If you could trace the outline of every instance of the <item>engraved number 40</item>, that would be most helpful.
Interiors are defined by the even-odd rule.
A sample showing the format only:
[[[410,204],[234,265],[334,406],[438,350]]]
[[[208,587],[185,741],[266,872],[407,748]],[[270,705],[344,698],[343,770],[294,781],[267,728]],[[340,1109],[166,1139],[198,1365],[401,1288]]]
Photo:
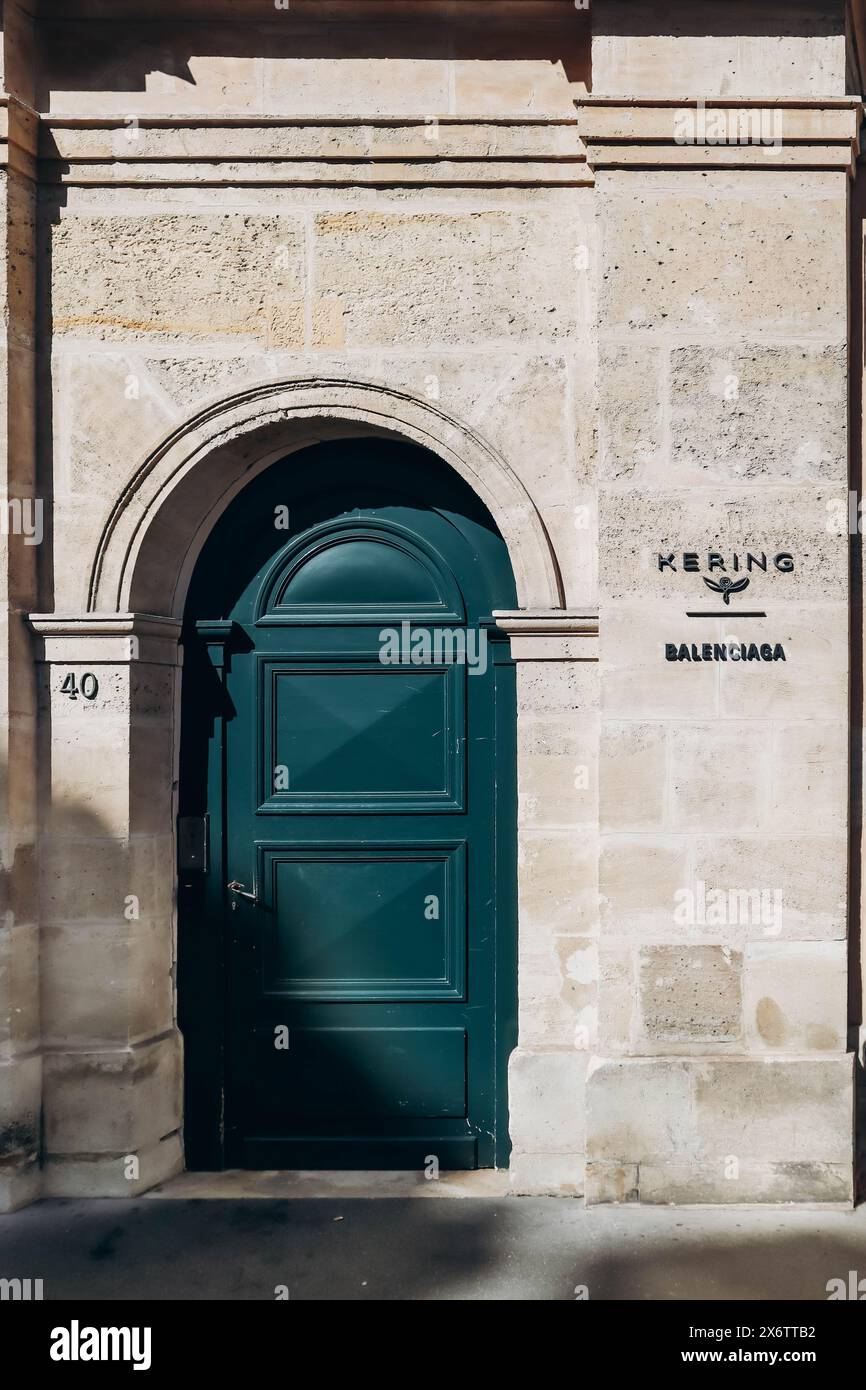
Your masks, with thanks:
[[[99,687],[97,677],[91,672],[86,672],[81,676],[80,685],[77,683],[75,674],[71,672],[65,676],[60,690],[70,699],[77,699],[80,693],[82,697],[88,700],[92,700],[96,697]]]

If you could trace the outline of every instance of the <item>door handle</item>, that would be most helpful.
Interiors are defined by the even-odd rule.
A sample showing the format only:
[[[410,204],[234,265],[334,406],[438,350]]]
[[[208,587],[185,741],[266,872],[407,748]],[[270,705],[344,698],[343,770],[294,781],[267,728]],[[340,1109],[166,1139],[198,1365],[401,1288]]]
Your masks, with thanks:
[[[237,880],[233,880],[227,884],[228,890],[234,893],[238,896],[245,898],[255,903],[259,902],[255,891],[251,892],[245,891],[245,885]]]

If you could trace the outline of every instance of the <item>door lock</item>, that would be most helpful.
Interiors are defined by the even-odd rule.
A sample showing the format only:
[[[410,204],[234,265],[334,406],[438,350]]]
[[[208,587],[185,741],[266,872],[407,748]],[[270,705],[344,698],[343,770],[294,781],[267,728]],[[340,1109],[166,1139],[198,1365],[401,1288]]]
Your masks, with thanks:
[[[247,899],[253,902],[259,902],[255,891],[251,892],[245,891],[245,885],[237,880],[233,880],[227,884],[228,890],[239,896]]]

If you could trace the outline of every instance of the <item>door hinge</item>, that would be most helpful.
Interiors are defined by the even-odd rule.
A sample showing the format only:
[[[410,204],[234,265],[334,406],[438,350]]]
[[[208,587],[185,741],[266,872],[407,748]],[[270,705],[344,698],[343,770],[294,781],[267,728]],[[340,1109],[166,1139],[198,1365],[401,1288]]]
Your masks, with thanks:
[[[181,872],[208,872],[208,828],[209,818],[206,814],[199,816],[179,816],[177,823],[178,867]]]

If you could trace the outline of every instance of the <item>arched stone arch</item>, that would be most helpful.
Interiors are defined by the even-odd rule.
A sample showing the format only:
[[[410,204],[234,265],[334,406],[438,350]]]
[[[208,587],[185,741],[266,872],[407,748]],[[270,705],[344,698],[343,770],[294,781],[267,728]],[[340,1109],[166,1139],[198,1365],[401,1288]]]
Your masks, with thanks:
[[[220,513],[250,478],[276,460],[319,439],[370,433],[401,437],[433,451],[459,473],[488,507],[509,549],[521,608],[555,610],[564,605],[559,567],[540,514],[522,482],[504,459],[478,434],[431,403],[402,392],[369,383],[307,378],[258,386],[212,403],[176,430],[143,460],[114,506],[101,535],[92,564],[88,594],[89,613],[144,612],[180,617],[190,572],[203,542]]]
[[[261,385],[206,405],[143,459],[113,507],[91,561],[86,612],[31,614],[44,699],[39,733],[56,801],[65,787],[100,820],[84,838],[68,836],[56,816],[46,816],[39,849],[61,882],[99,884],[99,902],[135,905],[120,934],[102,920],[77,938],[77,979],[122,979],[125,988],[104,991],[89,1024],[100,1046],[53,1050],[43,1084],[46,1190],[53,1195],[124,1195],[151,1187],[183,1168],[182,1044],[175,999],[178,763],[181,618],[192,568],[217,518],[246,483],[274,462],[318,440],[369,434],[421,444],[455,469],[485,503],[508,546],[521,610],[496,615],[508,635],[524,712],[517,725],[518,787],[526,793],[526,812],[519,825],[519,931],[532,933],[546,924],[552,872],[560,894],[594,892],[596,878],[562,833],[560,772],[573,714],[550,710],[542,697],[551,663],[597,661],[597,619],[565,609],[557,560],[538,510],[514,471],[484,439],[430,402],[370,384],[318,379]],[[512,1056],[510,1112],[518,1191],[558,1185],[561,1155],[549,1152],[548,1122],[534,1100],[540,1086],[579,1093],[584,1056],[570,1044],[552,1052],[548,1044],[547,972],[540,982],[527,973],[536,955],[526,952],[519,967],[520,1039]],[[40,970],[49,987],[68,973],[62,934],[47,934],[40,955]],[[557,835],[550,845],[545,815],[535,827],[533,807],[548,805],[548,783],[556,789]],[[74,1076],[80,1122],[70,1126],[65,1076]],[[88,697],[70,698],[69,677],[79,682],[89,672]],[[538,756],[538,729],[546,726],[551,759]],[[136,1154],[141,1169],[132,1183],[123,1166],[127,1155]],[[90,900],[68,908],[65,895],[58,912],[91,911]]]

